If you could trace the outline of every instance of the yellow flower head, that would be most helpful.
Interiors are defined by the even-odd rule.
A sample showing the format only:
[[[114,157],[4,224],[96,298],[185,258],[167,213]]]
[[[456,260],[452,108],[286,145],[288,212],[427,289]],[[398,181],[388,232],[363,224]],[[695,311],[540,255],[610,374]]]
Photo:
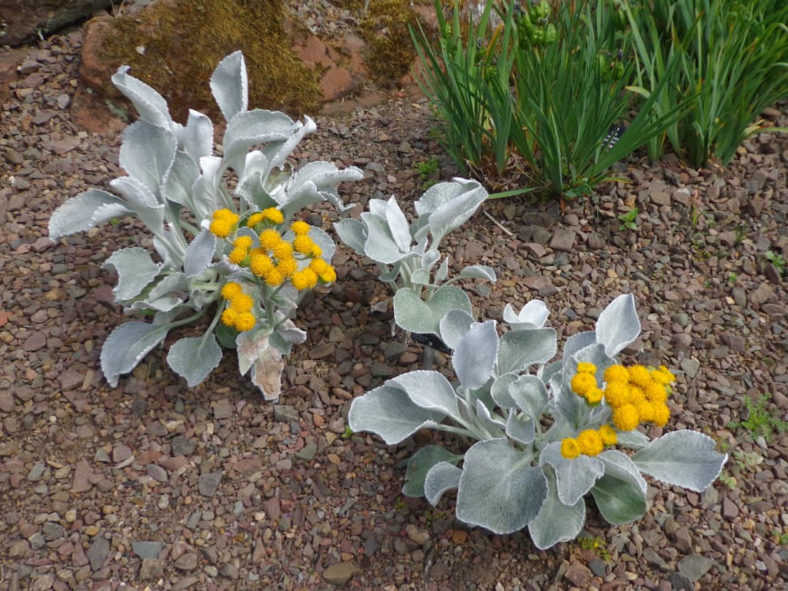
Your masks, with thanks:
[[[675,376],[663,365],[657,370],[651,371],[651,379],[663,385],[668,385],[672,383],[676,380]]]
[[[636,428],[639,422],[639,415],[634,405],[630,404],[625,404],[615,409],[614,407],[612,417],[613,423],[619,431],[630,431]]]
[[[269,228],[263,231],[259,236],[261,248],[267,250],[271,250],[282,241],[281,237],[278,231]]]
[[[610,425],[606,424],[600,427],[598,431],[602,441],[604,445],[608,446],[613,445],[617,443],[617,433]]]
[[[238,318],[238,314],[235,309],[231,307],[224,310],[221,316],[221,322],[227,326],[234,327]]]
[[[596,378],[591,374],[587,373],[578,373],[571,379],[571,385],[572,391],[581,396],[583,396],[592,388],[597,388]]]
[[[309,254],[310,257],[315,258],[322,256],[322,250],[317,244],[313,244],[311,250]]]
[[[228,259],[235,264],[240,265],[245,259],[247,255],[247,249],[237,247],[233,248],[228,256]]]
[[[330,266],[325,260],[318,258],[311,260],[309,268],[313,270],[316,274],[320,275],[320,274],[325,272]]]
[[[252,237],[245,235],[240,235],[233,241],[233,245],[235,248],[239,248],[247,250],[252,247],[253,241]]]
[[[630,385],[629,390],[629,398],[628,402],[635,405],[646,402],[646,398],[644,390],[638,386]]]
[[[278,244],[274,245],[271,249],[272,253],[278,260],[290,258],[293,256],[293,247],[290,243],[283,240],[280,240]]]
[[[275,224],[280,224],[284,222],[284,217],[282,213],[277,209],[272,207],[261,211],[265,219]]]
[[[290,257],[288,258],[284,258],[279,260],[276,267],[279,272],[286,278],[291,277],[296,271],[298,267],[297,261],[294,258]]]
[[[292,232],[298,236],[305,235],[309,232],[310,228],[309,224],[305,222],[299,220],[292,223],[291,228]]]
[[[629,376],[629,381],[642,388],[652,381],[650,373],[646,367],[642,365],[634,365],[627,369]]]
[[[667,398],[667,391],[666,386],[654,381],[653,381],[645,387],[645,395],[647,401],[654,403],[664,403]]]
[[[233,282],[228,282],[223,285],[220,292],[222,297],[229,300],[236,295],[242,292],[242,289],[239,283]]]
[[[255,316],[249,312],[245,312],[238,314],[235,325],[236,329],[241,332],[250,330],[255,327],[256,321]]]
[[[569,437],[562,440],[561,445],[561,453],[564,458],[568,459],[572,459],[577,458],[580,454],[580,448],[577,439]]]
[[[239,314],[245,312],[249,312],[253,309],[254,302],[253,298],[249,295],[245,293],[239,293],[230,299],[230,306],[238,312]]]
[[[666,403],[662,403],[660,404],[653,404],[653,413],[652,422],[656,425],[660,427],[664,427],[667,423],[670,417],[670,410]]]
[[[264,277],[267,272],[275,266],[269,256],[261,252],[253,252],[250,255],[249,269],[258,277]]]
[[[215,219],[210,223],[209,230],[216,236],[221,238],[225,238],[231,234],[233,230],[234,223],[233,223],[226,219]]]
[[[324,272],[318,274],[321,281],[325,283],[331,283],[337,280],[337,276],[334,267],[329,264]]]
[[[226,208],[222,208],[214,211],[212,216],[214,220],[222,219],[230,221],[233,224],[237,223],[239,218],[237,214]]]
[[[264,220],[264,216],[262,212],[256,212],[249,217],[246,223],[247,227],[251,228],[255,226]]]
[[[264,278],[265,283],[273,288],[282,284],[284,280],[284,278],[280,272],[274,267],[265,273]]]
[[[600,403],[603,397],[603,391],[597,387],[593,387],[586,391],[584,396],[587,402],[591,405],[596,405]]]
[[[299,253],[308,256],[311,252],[314,243],[310,237],[306,235],[297,235],[294,239],[292,244],[294,249]]]
[[[588,373],[592,375],[596,373],[597,367],[593,363],[587,362],[579,362],[577,366],[577,373]]]
[[[626,368],[621,365],[612,365],[607,368],[604,373],[604,378],[605,382],[609,383],[618,382],[624,382],[626,383],[629,379],[629,374]]]
[[[614,381],[612,382],[608,382],[605,388],[604,395],[605,393],[605,399],[608,405],[614,408],[619,407],[625,404],[629,401],[629,388],[626,382]]]
[[[299,290],[311,289],[317,284],[318,278],[317,274],[311,268],[306,268],[293,274],[292,281],[295,288]]]
[[[656,415],[654,411],[654,405],[644,400],[639,402],[635,403],[635,407],[637,411],[640,422],[653,422]]]
[[[577,437],[579,447],[582,454],[590,456],[595,456],[603,451],[604,447],[602,439],[599,433],[595,430],[591,429],[587,429],[580,432]]]

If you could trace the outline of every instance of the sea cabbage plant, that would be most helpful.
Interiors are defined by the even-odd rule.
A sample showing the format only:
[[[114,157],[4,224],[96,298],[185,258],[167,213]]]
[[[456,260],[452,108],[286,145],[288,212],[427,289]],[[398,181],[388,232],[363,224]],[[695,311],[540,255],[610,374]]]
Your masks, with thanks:
[[[348,415],[351,430],[377,433],[388,445],[396,445],[422,429],[433,429],[456,435],[461,441],[448,440],[451,449],[431,444],[416,451],[408,462],[403,493],[408,496],[424,496],[434,506],[446,492],[456,488],[456,518],[468,524],[481,526],[500,535],[528,528],[535,545],[542,550],[577,537],[587,517],[584,496],[590,492],[601,515],[612,524],[622,524],[638,519],[647,511],[645,474],[667,483],[701,492],[717,478],[727,457],[716,452],[713,439],[691,430],[670,431],[652,440],[637,426],[648,423],[665,426],[670,414],[666,401],[674,376],[665,368],[623,367],[615,357],[640,334],[640,326],[632,295],[621,295],[600,314],[594,330],[569,336],[560,359],[547,363],[557,352],[556,331],[545,326],[547,306],[535,299],[518,312],[508,305],[503,318],[510,329],[499,337],[495,321],[473,322],[464,311],[451,311],[442,318],[442,334],[453,351],[451,362],[457,379],[452,381],[437,371],[413,371],[391,379],[353,401]],[[462,453],[454,453],[468,441],[476,440]]]
[[[249,373],[266,398],[277,398],[281,387],[282,356],[306,337],[291,320],[305,291],[318,284],[332,282],[336,276],[329,264],[335,245],[325,232],[292,217],[306,206],[325,201],[344,211],[337,187],[340,182],[361,179],[363,173],[355,167],[341,169],[326,161],[310,162],[294,170],[287,160],[301,139],[317,129],[310,117],[298,122],[280,112],[248,108],[247,73],[242,52],[236,52],[221,60],[210,80],[210,88],[227,125],[218,155],[214,150],[214,125],[209,117],[191,109],[185,126],[172,120],[165,99],[151,87],[128,74],[128,67],[120,67],[111,82],[134,104],[141,118],[125,130],[118,160],[127,174],[110,182],[115,194],[93,188],[63,203],[49,220],[49,236],[55,240],[125,216],[136,217],[152,235],[153,255],[140,245],[117,250],[105,263],[119,274],[114,296],[127,312],[145,312],[153,321],[131,320],[114,329],[103,345],[100,357],[102,372],[113,388],[121,375],[129,372],[176,327],[211,318],[203,335],[182,337],[169,348],[167,363],[193,387],[203,381],[222,359],[222,346],[236,348],[241,374]]]
[[[393,195],[389,200],[370,199],[367,211],[361,214],[361,219],[346,218],[333,224],[341,240],[359,254],[376,262],[381,272],[379,279],[389,285],[394,294],[393,303],[395,321],[400,328],[416,334],[431,334],[442,338],[441,321],[448,311],[463,311],[470,319],[472,314],[471,302],[465,291],[452,283],[459,279],[478,278],[496,281],[496,275],[491,267],[483,265],[470,265],[463,268],[455,277],[449,278],[449,258],[441,255],[439,248],[444,237],[468,220],[489,195],[479,181],[457,178],[450,182],[441,182],[430,187],[414,204],[417,218],[409,223]]]

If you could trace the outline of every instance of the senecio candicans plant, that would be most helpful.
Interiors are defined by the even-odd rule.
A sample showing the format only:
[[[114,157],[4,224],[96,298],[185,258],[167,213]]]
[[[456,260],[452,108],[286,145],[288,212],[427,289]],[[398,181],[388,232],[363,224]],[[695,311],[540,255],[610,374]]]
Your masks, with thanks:
[[[353,401],[349,414],[350,429],[376,433],[389,445],[397,444],[421,429],[430,428],[477,440],[464,454],[456,454],[435,444],[422,447],[408,461],[403,494],[424,497],[435,506],[446,491],[457,488],[456,515],[459,520],[503,535],[527,527],[536,546],[542,550],[576,537],[585,523],[585,495],[590,492],[601,515],[614,525],[636,520],[645,513],[647,484],[640,472],[665,482],[701,492],[717,478],[727,457],[714,451],[714,441],[705,435],[687,430],[672,431],[652,440],[636,428],[643,424],[666,425],[670,414],[666,401],[675,378],[666,368],[622,367],[614,357],[641,332],[632,295],[621,295],[600,314],[594,330],[573,335],[567,340],[561,359],[547,364],[557,351],[555,330],[544,326],[548,309],[538,300],[530,302],[518,314],[508,305],[503,316],[510,330],[499,337],[495,321],[469,322],[463,312],[447,314],[443,320],[448,345],[453,349],[452,362],[457,379],[454,384],[438,371],[413,371],[394,378]]]
[[[388,284],[394,293],[393,302],[395,321],[400,328],[415,333],[442,336],[440,322],[449,311],[462,311],[468,319],[472,320],[471,302],[464,290],[450,283],[463,278],[482,278],[495,282],[496,276],[492,268],[482,265],[465,266],[456,277],[449,279],[449,259],[440,257],[439,247],[445,236],[468,220],[489,195],[478,181],[457,178],[450,182],[439,183],[429,188],[414,204],[417,218],[410,224],[393,196],[389,200],[371,199],[368,206],[369,211],[361,213],[361,220],[347,218],[335,223],[334,227],[341,240],[359,254],[373,260],[381,270],[380,280]]]
[[[214,127],[209,117],[192,109],[184,126],[172,120],[165,99],[146,84],[128,74],[128,67],[121,67],[111,81],[134,105],[142,119],[125,129],[119,157],[120,165],[128,174],[109,183],[118,195],[93,188],[65,202],[52,214],[49,224],[50,238],[57,239],[124,216],[136,216],[152,234],[156,260],[141,246],[119,249],[105,262],[119,274],[114,296],[127,312],[139,311],[152,314],[152,322],[129,321],[114,329],[103,345],[100,358],[103,374],[113,387],[176,327],[198,321],[208,313],[212,318],[203,336],[179,338],[169,349],[166,362],[193,387],[203,381],[222,359],[222,346],[237,349],[240,373],[250,375],[267,400],[279,396],[284,356],[307,336],[291,320],[304,293],[316,285],[334,282],[336,275],[330,263],[335,247],[327,233],[292,217],[305,206],[325,201],[344,211],[337,187],[340,182],[361,179],[362,172],[354,167],[341,170],[327,161],[310,162],[293,171],[286,160],[303,137],[317,129],[310,117],[299,123],[280,112],[247,108],[247,74],[242,52],[236,52],[221,60],[210,80],[211,91],[227,123],[220,156],[214,154]],[[229,173],[236,179],[231,191],[226,179]]]

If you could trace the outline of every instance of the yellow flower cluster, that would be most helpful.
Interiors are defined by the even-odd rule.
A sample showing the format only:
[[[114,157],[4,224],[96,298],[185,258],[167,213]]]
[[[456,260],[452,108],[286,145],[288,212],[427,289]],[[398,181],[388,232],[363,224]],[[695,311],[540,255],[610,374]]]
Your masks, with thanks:
[[[241,332],[251,330],[256,325],[256,320],[252,310],[254,303],[253,298],[244,292],[240,284],[233,282],[228,282],[222,287],[221,292],[222,297],[229,302],[229,306],[222,312],[221,319],[222,323],[228,326],[232,327]]]
[[[603,425],[597,430],[588,429],[583,431],[575,437],[564,438],[561,443],[561,455],[569,460],[582,455],[595,456],[603,450],[604,446],[613,445],[617,442],[616,429],[620,431],[632,431],[642,422],[649,422],[659,426],[667,424],[670,414],[666,401],[675,376],[664,366],[651,370],[641,365],[626,367],[619,365],[610,366],[604,371],[605,389],[598,388],[595,375],[597,369],[592,363],[578,363],[577,373],[571,380],[571,389],[593,406],[600,403],[603,398],[612,409],[612,425]]]
[[[214,211],[209,228],[212,233],[218,237],[225,238],[231,234],[239,220],[239,216],[227,208]]]
[[[250,228],[257,228],[261,223],[270,222],[277,225],[284,222],[284,215],[277,209],[272,207],[253,214],[247,219],[246,226]]]
[[[613,409],[612,422],[620,431],[632,431],[640,422],[649,422],[659,426],[667,425],[670,415],[670,411],[666,403],[670,384],[675,381],[675,376],[663,365],[659,369],[651,370],[641,365],[626,367],[619,365],[614,365],[606,369],[604,376],[606,384],[604,393],[606,402]]]

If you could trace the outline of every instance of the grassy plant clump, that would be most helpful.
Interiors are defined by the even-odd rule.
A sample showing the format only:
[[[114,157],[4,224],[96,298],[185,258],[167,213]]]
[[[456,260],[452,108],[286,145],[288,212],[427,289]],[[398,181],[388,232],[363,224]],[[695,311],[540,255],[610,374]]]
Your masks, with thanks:
[[[420,57],[419,79],[442,124],[443,145],[460,169],[499,173],[518,170],[537,191],[569,198],[589,194],[595,185],[610,178],[607,172],[611,165],[662,132],[665,126],[675,120],[683,107],[682,103],[660,114],[653,113],[653,98],[644,99],[628,86],[634,72],[619,13],[605,0],[552,5],[545,0],[535,3],[506,2],[499,8],[489,1],[480,17],[466,25],[461,21],[459,3],[455,3],[452,19],[445,18],[436,0],[440,37],[436,46],[421,29],[412,35]],[[640,113],[628,122],[633,107]]]
[[[169,3],[156,3],[143,12],[144,20],[141,24],[137,17],[120,17],[112,20],[110,30],[103,42],[103,58],[113,66],[130,65],[134,74],[150,85],[162,89],[176,119],[185,119],[189,107],[216,116],[215,107],[206,83],[216,63],[233,51],[242,49],[247,60],[250,82],[250,103],[260,108],[278,109],[301,114],[319,109],[320,91],[317,75],[295,56],[283,31],[284,7],[282,0],[225,0],[221,2],[210,2],[203,0],[175,0]]]
[[[742,141],[752,134],[762,131],[787,131],[783,129],[761,127],[758,118],[763,109],[788,96],[788,4],[782,0],[679,0],[675,2],[649,0],[644,2],[622,1],[630,22],[632,40],[638,56],[638,83],[648,91],[659,95],[657,108],[668,109],[682,101],[689,100],[691,107],[684,116],[667,128],[664,136],[653,140],[649,146],[650,157],[660,157],[667,145],[695,166],[702,166],[712,158],[725,165],[730,162]],[[668,74],[665,66],[670,59],[677,59],[680,66]],[[660,91],[655,90],[655,82],[665,77],[670,79]]]

